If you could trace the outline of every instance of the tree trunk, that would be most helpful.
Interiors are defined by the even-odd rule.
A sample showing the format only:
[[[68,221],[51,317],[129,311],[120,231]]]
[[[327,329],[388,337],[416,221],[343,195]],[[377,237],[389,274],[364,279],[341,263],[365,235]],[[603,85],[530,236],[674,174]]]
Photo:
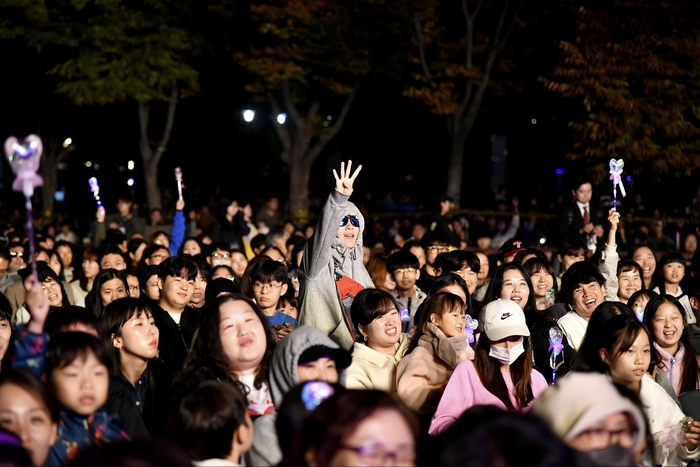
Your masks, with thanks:
[[[456,130],[452,136],[452,143],[448,169],[447,186],[446,194],[452,198],[458,208],[461,203],[461,192],[463,173],[465,143],[466,139],[462,137],[462,131]],[[454,121],[460,120],[457,116]]]
[[[54,197],[57,184],[57,174],[58,158],[53,155],[42,158],[40,166],[40,174],[43,180],[42,193],[42,213],[53,213],[54,205]]]
[[[148,163],[144,163],[144,182],[146,185],[146,191],[148,207],[149,210],[155,208],[159,209],[162,208],[161,195],[160,187],[158,183],[158,161],[152,160]]]
[[[304,159],[305,154],[298,154],[292,153],[289,158],[293,161],[290,165],[290,179],[289,196],[290,216],[293,221],[299,225],[306,225],[309,220],[309,185],[311,166]]]

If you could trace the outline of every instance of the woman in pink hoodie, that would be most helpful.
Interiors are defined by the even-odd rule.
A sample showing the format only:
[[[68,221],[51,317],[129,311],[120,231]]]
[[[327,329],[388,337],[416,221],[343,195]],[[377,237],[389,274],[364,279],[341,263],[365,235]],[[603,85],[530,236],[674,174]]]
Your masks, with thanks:
[[[512,300],[500,299],[487,304],[481,313],[484,331],[477,343],[474,360],[466,360],[458,364],[448,382],[431,423],[429,431],[431,435],[439,434],[453,424],[467,408],[478,405],[494,405],[504,410],[527,411],[536,398],[547,389],[546,379],[533,366],[532,357],[528,340],[530,335],[522,309]]]

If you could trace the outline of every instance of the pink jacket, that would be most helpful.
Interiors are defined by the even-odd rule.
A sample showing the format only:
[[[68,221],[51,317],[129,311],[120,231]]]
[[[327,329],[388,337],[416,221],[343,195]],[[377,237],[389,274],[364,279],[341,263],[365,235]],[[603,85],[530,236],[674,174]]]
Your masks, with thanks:
[[[685,348],[679,343],[679,348],[675,355],[672,355],[655,343],[654,345],[662,361],[656,366],[665,373],[671,383],[676,395],[680,395],[680,387],[682,372],[683,359],[685,355]],[[699,359],[698,365],[700,365],[700,361]],[[696,389],[700,389],[700,387],[696,387]]]
[[[436,435],[444,431],[450,426],[461,416],[463,412],[471,407],[479,405],[494,405],[503,410],[507,410],[504,403],[484,387],[476,371],[473,361],[468,360],[459,363],[449,380],[431,423],[429,431],[430,435]],[[530,376],[533,394],[535,399],[546,390],[548,386],[546,380],[537,370],[533,369]],[[507,387],[511,395],[511,400],[515,406],[515,401],[512,394],[513,384],[510,373],[502,372]],[[534,399],[523,410],[529,410]]]

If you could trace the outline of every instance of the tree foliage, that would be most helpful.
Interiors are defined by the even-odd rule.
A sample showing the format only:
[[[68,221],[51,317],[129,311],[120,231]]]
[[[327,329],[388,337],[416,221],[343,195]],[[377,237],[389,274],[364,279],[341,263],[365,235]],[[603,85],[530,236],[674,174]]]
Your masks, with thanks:
[[[696,1],[677,0],[654,2],[639,0],[620,1],[579,9],[578,33],[573,41],[561,41],[562,58],[552,77],[540,79],[547,88],[579,103],[585,110],[584,118],[569,123],[574,139],[574,148],[569,157],[586,163],[597,182],[606,176],[610,158],[623,159],[633,173],[673,174],[684,177],[700,167],[700,4]]]

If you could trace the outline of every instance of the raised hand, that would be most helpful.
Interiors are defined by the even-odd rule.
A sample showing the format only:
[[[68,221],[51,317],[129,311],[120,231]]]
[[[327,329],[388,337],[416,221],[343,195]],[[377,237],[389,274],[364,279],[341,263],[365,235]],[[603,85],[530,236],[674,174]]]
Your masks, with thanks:
[[[183,211],[185,206],[185,202],[183,198],[179,198],[176,202],[175,206],[177,211]]]
[[[353,184],[356,178],[362,169],[362,165],[358,166],[354,173],[350,175],[352,167],[352,161],[348,160],[347,169],[344,162],[341,162],[340,177],[334,168],[333,172],[336,182],[336,190],[345,195],[351,195],[353,191]]]
[[[44,324],[50,309],[49,299],[42,289],[42,283],[34,283],[34,275],[30,274],[23,282],[25,289],[27,293],[25,301],[26,308],[30,315],[30,320],[28,324],[28,331],[37,334],[43,333]]]

